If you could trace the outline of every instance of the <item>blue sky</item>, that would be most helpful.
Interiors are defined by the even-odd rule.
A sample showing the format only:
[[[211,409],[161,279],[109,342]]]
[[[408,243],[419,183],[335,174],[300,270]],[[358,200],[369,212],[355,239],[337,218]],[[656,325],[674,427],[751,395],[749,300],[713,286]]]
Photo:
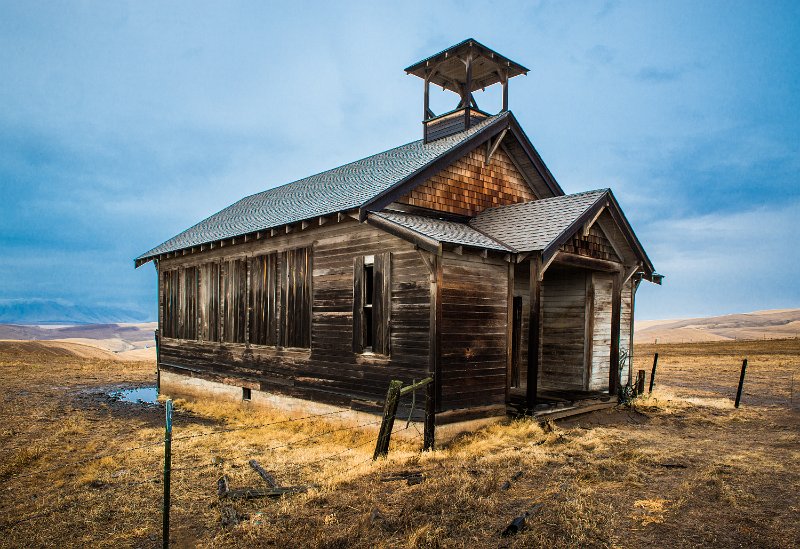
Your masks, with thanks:
[[[800,220],[800,2],[412,2],[293,3],[242,2],[0,2],[0,14],[0,304],[48,301],[94,307],[120,307],[146,318],[155,316],[155,272],[151,264],[134,271],[132,258],[242,197],[421,137],[422,83],[402,71],[403,67],[470,36],[532,69],[529,75],[510,81],[510,107],[567,193],[611,186],[659,271],[667,276],[663,287],[642,284],[637,301],[639,318],[668,318],[800,306],[800,288],[796,283]],[[496,92],[478,95],[478,104],[492,112],[500,107]],[[432,104],[440,111],[454,104],[441,93]]]

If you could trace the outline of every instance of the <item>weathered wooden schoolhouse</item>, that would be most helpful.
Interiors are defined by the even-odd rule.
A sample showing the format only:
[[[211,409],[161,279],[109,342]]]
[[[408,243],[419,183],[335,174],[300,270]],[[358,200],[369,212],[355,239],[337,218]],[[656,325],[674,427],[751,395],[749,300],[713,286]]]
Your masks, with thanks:
[[[363,409],[377,406],[393,378],[408,382],[432,375],[431,404],[439,422],[531,410],[556,402],[612,394],[630,377],[635,292],[641,280],[661,281],[609,188],[565,195],[508,107],[508,80],[529,70],[470,38],[405,69],[424,81],[423,138],[311,177],[248,196],[136,258],[136,267],[154,260],[158,274],[160,348],[157,361],[163,390],[187,388],[255,400],[256,395],[275,394]],[[431,84],[456,93],[460,101],[454,110],[437,116],[428,108]],[[472,92],[497,84],[502,85],[502,110],[493,116],[479,109]]]

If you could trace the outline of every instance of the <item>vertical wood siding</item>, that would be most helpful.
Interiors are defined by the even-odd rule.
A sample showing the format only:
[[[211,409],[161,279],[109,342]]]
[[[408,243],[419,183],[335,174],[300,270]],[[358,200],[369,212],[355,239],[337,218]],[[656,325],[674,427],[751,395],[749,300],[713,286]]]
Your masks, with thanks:
[[[259,255],[250,259],[250,298],[249,343],[257,345],[277,345],[278,303],[277,293],[278,283],[278,268],[277,253]]]
[[[535,200],[535,195],[515,166],[507,153],[500,149],[495,152],[488,166],[484,166],[485,145],[477,148],[404,196],[397,202],[462,215],[473,216],[491,207]]]
[[[504,403],[505,399],[506,385],[508,309],[507,305],[508,279],[507,265],[500,261],[496,263],[484,262],[476,256],[444,256],[443,263],[441,345],[441,409],[453,409]]]
[[[280,345],[284,347],[294,347],[309,348],[311,341],[311,311],[312,289],[312,256],[311,249],[304,247],[284,251],[279,256],[279,267],[281,279],[280,294],[282,314],[278,340]]]
[[[514,288],[513,295],[522,298],[522,307],[521,330],[519,346],[519,352],[517,360],[519,365],[518,380],[518,385],[516,379],[512,379],[512,387],[523,389],[527,387],[528,357],[528,347],[530,323],[530,265],[529,261],[514,264]]]
[[[221,340],[230,343],[245,343],[245,315],[247,307],[246,279],[247,275],[247,262],[243,259],[233,259],[222,262],[221,267],[220,289],[221,297],[220,312],[222,320]]]
[[[633,296],[634,286],[632,280],[629,279],[622,287],[620,317],[620,356],[623,356],[623,350],[627,355],[627,360],[625,360],[624,367],[621,375],[623,384],[627,382],[632,362],[632,357],[633,349],[631,340],[632,336],[633,308]]]
[[[594,312],[592,338],[592,356],[589,385],[590,390],[604,391],[609,389],[611,334],[612,298],[613,274],[595,272],[591,274],[594,291]]]
[[[205,341],[219,341],[220,325],[220,266],[218,262],[209,262],[199,266],[200,276],[199,301],[200,330],[199,339]]]

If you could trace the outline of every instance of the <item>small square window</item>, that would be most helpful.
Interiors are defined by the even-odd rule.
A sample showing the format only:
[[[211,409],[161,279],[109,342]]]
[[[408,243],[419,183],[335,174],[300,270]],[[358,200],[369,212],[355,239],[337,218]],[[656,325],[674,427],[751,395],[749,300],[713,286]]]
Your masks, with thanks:
[[[242,400],[245,401],[250,401],[251,399],[251,389],[249,388],[242,388]]]

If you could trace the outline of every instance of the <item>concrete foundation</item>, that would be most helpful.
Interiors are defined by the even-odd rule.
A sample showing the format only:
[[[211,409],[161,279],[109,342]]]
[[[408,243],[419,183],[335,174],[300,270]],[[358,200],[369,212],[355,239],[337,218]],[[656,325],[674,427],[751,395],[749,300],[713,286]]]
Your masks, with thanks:
[[[161,370],[160,375],[160,394],[170,397],[196,401],[211,400],[252,407],[255,414],[259,409],[270,409],[300,415],[331,414],[330,420],[355,425],[361,425],[380,421],[380,415],[259,390],[250,388],[249,400],[243,400],[243,389],[244,388]],[[453,423],[437,426],[435,441],[437,446],[447,443],[459,435],[471,433],[482,427],[506,420],[505,416],[497,416]],[[413,422],[407,430],[406,422],[397,417],[392,436],[409,440],[418,438],[422,445],[423,422]],[[364,430],[379,432],[380,423],[363,427]]]

